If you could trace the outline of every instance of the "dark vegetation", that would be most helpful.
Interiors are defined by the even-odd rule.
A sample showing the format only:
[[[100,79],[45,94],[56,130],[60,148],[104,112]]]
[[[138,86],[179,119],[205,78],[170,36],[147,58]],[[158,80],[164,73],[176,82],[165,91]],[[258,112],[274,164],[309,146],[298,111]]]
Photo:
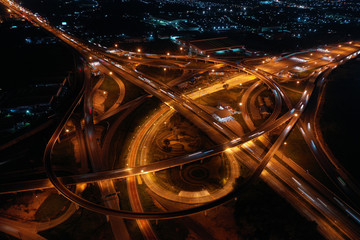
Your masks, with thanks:
[[[106,217],[100,214],[88,211],[88,210],[81,208],[65,222],[52,229],[42,232],[39,234],[48,239],[60,240],[64,239],[73,240],[81,240],[86,239],[90,240],[107,239],[112,240],[113,236],[109,222],[106,221]]]
[[[63,223],[54,228],[38,233],[48,239],[60,240],[64,239],[75,240],[81,240],[86,239],[91,240],[106,239],[113,240],[113,235],[110,224],[106,219],[107,218],[103,215],[81,208],[73,214],[70,218]],[[91,184],[83,191],[83,197],[88,200],[101,205],[103,200],[100,196],[100,192],[97,186]]]
[[[35,214],[35,219],[38,221],[48,221],[52,219],[54,219],[60,216],[66,209],[69,206],[70,202],[61,195],[57,194],[58,193],[54,193],[49,195],[41,205]]]
[[[315,239],[319,240],[324,238],[316,231],[316,224],[308,221],[296,212],[290,204],[280,197],[263,182],[259,182],[249,188],[239,197],[235,204],[235,219],[239,227],[239,234],[242,239],[247,239],[251,240],[260,239],[275,239],[273,240],[288,239],[300,240],[309,239]]]
[[[359,111],[358,104],[360,101],[360,94],[359,96],[360,84],[359,78],[360,72],[360,61],[354,60],[337,69],[329,76],[325,91],[323,109],[321,110],[320,121],[320,125],[323,137],[335,156],[339,161],[352,175],[360,183],[360,176],[357,169],[358,163],[357,159],[353,157],[359,155],[359,137],[360,133],[359,118]]]

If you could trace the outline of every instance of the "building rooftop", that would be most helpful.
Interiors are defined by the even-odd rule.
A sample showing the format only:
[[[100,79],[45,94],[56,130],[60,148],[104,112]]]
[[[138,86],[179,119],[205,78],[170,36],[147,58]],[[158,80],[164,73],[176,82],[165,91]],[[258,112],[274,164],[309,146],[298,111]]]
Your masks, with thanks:
[[[217,121],[221,122],[225,122],[234,120],[233,116],[232,118],[232,114],[229,110],[223,109],[225,110],[219,110],[214,113],[213,116]]]
[[[203,39],[197,40],[193,40],[189,41],[190,45],[199,49],[202,51],[212,51],[224,49],[228,49],[236,47],[243,47],[243,45],[239,44],[240,43],[236,41],[227,37],[221,37],[217,38]]]

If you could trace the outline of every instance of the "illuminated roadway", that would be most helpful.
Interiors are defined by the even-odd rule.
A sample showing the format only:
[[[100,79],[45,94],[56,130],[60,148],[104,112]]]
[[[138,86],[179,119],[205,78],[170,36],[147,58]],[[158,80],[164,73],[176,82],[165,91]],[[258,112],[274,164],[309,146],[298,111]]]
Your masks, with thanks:
[[[338,211],[339,207],[333,207],[340,204],[334,204],[331,207],[331,202],[341,202],[337,197],[330,198],[326,196],[329,201],[323,200],[322,202],[328,204],[321,204],[320,201],[316,202],[314,196],[319,196],[313,191],[311,186],[300,188],[298,182],[302,186],[306,185],[300,180],[294,181],[294,174],[289,174],[286,168],[282,170],[281,174],[275,174],[283,167],[280,163],[275,170],[269,172],[270,168],[265,170],[262,174],[262,178],[272,186],[268,179],[272,179],[272,183],[277,183],[275,189],[285,189],[285,185],[277,179],[270,177],[273,173],[289,186],[298,192],[298,196],[289,201],[296,201],[302,205],[311,213],[308,217],[316,218],[317,222],[322,229],[322,233],[326,235],[325,231],[332,236],[339,236],[336,238],[343,238],[343,234],[355,239],[359,234],[358,229],[350,219],[354,219],[354,212],[350,212],[353,218],[345,217],[339,217],[344,214]],[[187,98],[177,94],[165,86],[160,86],[153,82],[155,87],[128,74],[129,69],[120,70],[119,73],[125,75],[127,79],[154,95],[167,102],[171,101],[173,107],[187,118],[196,120],[195,123],[203,130],[215,138],[219,139],[218,142],[228,142],[239,137],[237,136],[224,126],[213,122],[208,114],[200,109]],[[60,124],[49,143],[47,150],[44,156],[45,165],[49,173],[49,177],[55,187],[69,199],[89,209],[102,212],[111,215],[117,215],[125,217],[144,218],[166,218],[180,216],[213,207],[221,203],[232,199],[237,193],[232,193],[223,198],[199,207],[174,213],[161,213],[156,216],[148,213],[142,213],[138,214],[129,212],[122,215],[117,212],[110,209],[102,208],[91,203],[82,201],[79,197],[69,194],[68,190],[60,183],[52,171],[49,158],[52,146],[59,135],[63,126]],[[279,86],[268,78],[264,78],[255,70],[246,70],[263,80],[277,91],[280,95],[284,95]],[[288,112],[287,116],[291,121],[289,126],[293,126],[292,121],[296,122],[295,112],[290,113]],[[320,214],[304,206],[308,204],[320,210]],[[258,131],[250,137],[259,136],[267,131]],[[183,107],[184,102],[194,111]],[[308,94],[302,104],[306,104],[308,98]],[[62,125],[68,120],[64,118]],[[62,39],[68,42],[67,38],[62,37]],[[312,183],[311,185],[316,187],[317,184]],[[299,195],[303,195],[301,202]],[[336,223],[332,219],[339,219]],[[47,29],[57,35],[57,33]],[[296,109],[296,113],[301,112]],[[301,104],[297,106],[301,108]],[[239,140],[236,144],[240,144]],[[303,203],[304,199],[308,199]],[[347,208],[347,212],[351,211]],[[274,167],[272,162],[271,167]],[[75,44],[69,43],[73,46]],[[326,216],[325,218],[320,215]]]
[[[299,129],[308,145],[310,149],[313,153],[320,165],[333,182],[339,189],[345,193],[345,196],[347,196],[349,201],[351,201],[353,206],[359,209],[360,205],[360,192],[358,186],[354,183],[345,169],[341,166],[333,155],[328,151],[324,150],[324,145],[318,135],[316,129],[319,129],[316,124],[316,117],[317,109],[321,99],[320,92],[322,88],[324,81],[327,76],[324,76],[317,84],[319,85],[316,92],[313,94],[313,98],[305,112],[302,116],[300,123]]]

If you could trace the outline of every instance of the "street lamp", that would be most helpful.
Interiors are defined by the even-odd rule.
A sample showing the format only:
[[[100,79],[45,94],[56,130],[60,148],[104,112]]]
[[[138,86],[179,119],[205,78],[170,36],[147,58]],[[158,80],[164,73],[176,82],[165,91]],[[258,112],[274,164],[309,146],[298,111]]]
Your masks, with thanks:
[[[114,73],[110,71],[109,74],[112,75]]]
[[[35,195],[37,201],[39,205],[40,208],[41,204],[37,194],[36,193],[36,197]]]
[[[285,148],[280,151],[281,153],[282,160],[284,158],[284,154]],[[284,146],[287,145],[287,143],[285,140],[283,144]],[[279,155],[279,157],[280,157],[280,156]]]
[[[118,46],[118,44],[113,45],[117,48]]]
[[[141,51],[140,47],[139,49],[138,47],[137,52],[140,53]]]
[[[166,80],[166,73],[167,69],[165,68],[163,68],[164,73],[164,77]]]
[[[169,54],[171,53],[167,52],[167,56],[171,55]]]

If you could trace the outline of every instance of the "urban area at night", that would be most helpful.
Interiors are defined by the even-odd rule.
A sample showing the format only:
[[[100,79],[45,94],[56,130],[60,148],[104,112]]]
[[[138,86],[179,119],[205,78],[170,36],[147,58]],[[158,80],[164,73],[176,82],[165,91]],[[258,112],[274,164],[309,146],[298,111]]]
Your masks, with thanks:
[[[0,50],[2,58],[0,88],[0,239],[11,240],[299,240],[360,240],[360,175],[358,170],[360,125],[360,0],[42,0],[0,0]]]

